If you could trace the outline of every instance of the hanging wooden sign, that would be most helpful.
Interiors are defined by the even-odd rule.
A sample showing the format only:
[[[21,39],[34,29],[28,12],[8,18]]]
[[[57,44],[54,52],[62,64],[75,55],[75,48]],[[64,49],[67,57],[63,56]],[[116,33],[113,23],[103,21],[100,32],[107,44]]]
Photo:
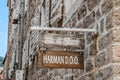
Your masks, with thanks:
[[[78,47],[76,48],[80,47],[81,42],[82,44],[84,43],[82,43],[83,39],[80,39],[78,36],[74,35],[70,34],[72,35],[67,34],[69,35],[62,34],[48,33],[50,34],[46,34],[42,36],[40,36],[39,42],[41,46],[43,44],[45,46],[55,46],[68,47],[68,46],[71,47]]]
[[[80,54],[80,52],[74,52],[60,51],[47,51],[44,53],[38,52],[38,67],[43,68],[68,68],[79,69],[83,68],[84,62],[83,58],[83,54]]]

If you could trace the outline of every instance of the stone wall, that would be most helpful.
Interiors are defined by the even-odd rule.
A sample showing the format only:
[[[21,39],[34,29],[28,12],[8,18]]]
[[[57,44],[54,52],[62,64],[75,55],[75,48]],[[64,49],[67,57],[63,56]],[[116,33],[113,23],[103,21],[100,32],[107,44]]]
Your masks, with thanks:
[[[67,2],[63,0],[35,0],[31,0],[27,1],[27,0],[25,2],[26,7],[25,8],[24,18],[23,41],[23,51],[22,70],[24,70],[24,80],[119,80],[120,59],[119,55],[120,43],[120,35],[119,37],[120,30],[119,25],[120,27],[120,16],[119,11],[120,13],[120,0],[74,0],[74,4],[73,2],[70,6],[71,7],[68,11],[68,12],[65,11]],[[39,32],[35,31],[30,31],[30,28],[34,26],[47,27],[64,27],[75,28],[92,29],[96,29],[97,33],[87,33],[80,35],[81,33],[77,33],[80,37],[84,37],[79,41],[83,42],[80,45],[81,49],[85,49],[84,56],[84,69],[60,69],[42,68],[38,68],[38,57],[36,53],[37,50],[39,50]],[[56,33],[54,32],[45,32],[48,33]],[[70,33],[70,34],[74,34],[76,35],[76,33]],[[51,9],[48,7],[51,6]]]
[[[44,69],[32,69],[28,77],[29,80],[34,80],[32,79],[39,80],[45,80],[43,79],[50,80],[100,80],[98,79],[105,80],[103,79],[108,80],[112,79],[113,71],[113,65],[112,63],[114,58],[112,56],[114,53],[113,49],[112,51],[113,45],[112,47],[113,37],[113,33],[112,35],[113,29],[112,21],[113,7],[113,1],[111,0],[91,0],[93,1],[87,0],[83,0],[81,4],[79,6],[78,3],[80,1],[76,1],[72,6],[75,6],[68,10],[72,12],[71,15],[70,12],[62,15],[66,15],[63,18],[64,22],[62,27],[66,27],[85,28],[85,29],[92,28],[96,28],[98,32],[96,35],[97,36],[93,36],[96,34],[92,33],[86,33],[85,44],[84,63],[84,69]],[[58,14],[58,13],[56,10],[56,14]],[[54,17],[51,18],[54,19]],[[56,23],[56,22],[57,21],[53,22]],[[30,77],[31,75],[32,77],[32,78]],[[57,1],[56,4],[57,6]],[[33,67],[35,68],[35,66]],[[68,16],[70,17],[67,17]],[[54,24],[53,25],[54,27]]]
[[[119,65],[120,59],[119,55],[120,53],[119,51],[120,47],[120,34],[119,36],[120,30],[120,13],[119,15],[120,11],[120,0],[113,0],[113,14],[112,18],[113,30],[112,35],[113,33],[113,46],[112,44],[113,58],[112,56],[113,60],[113,66],[112,64],[113,72],[113,80],[119,80],[120,78],[119,76],[120,74],[119,75],[120,63]]]

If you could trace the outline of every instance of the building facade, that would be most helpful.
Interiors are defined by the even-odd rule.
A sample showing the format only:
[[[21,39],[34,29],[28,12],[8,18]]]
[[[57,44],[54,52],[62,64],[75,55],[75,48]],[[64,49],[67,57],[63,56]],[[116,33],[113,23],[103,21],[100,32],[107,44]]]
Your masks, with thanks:
[[[120,80],[120,51],[119,53],[120,47],[120,0],[8,0],[9,13],[8,40],[8,47],[5,60],[4,61],[4,80]],[[70,53],[76,49],[80,50],[77,52],[81,55],[80,59],[82,67],[80,69],[70,68],[63,66],[63,68],[52,68],[41,66],[41,58],[42,60],[41,54],[50,53],[50,51],[57,51],[59,52],[64,51],[66,56],[68,50]],[[35,27],[38,28],[45,28],[50,30],[31,30]],[[76,29],[83,29],[83,31],[76,31]],[[90,29],[95,30],[95,32],[89,32]],[[66,29],[61,31],[57,29]],[[47,63],[51,60],[50,58]]]

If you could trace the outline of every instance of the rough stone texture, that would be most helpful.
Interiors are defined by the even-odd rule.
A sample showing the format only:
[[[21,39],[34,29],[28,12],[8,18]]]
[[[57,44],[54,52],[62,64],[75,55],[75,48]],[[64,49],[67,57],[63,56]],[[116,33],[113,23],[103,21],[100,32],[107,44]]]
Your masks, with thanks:
[[[102,15],[102,14],[99,7],[98,8],[96,11],[96,17],[99,21],[99,19]]]
[[[120,75],[120,65],[113,65],[113,76],[115,77],[119,77]]]
[[[96,54],[96,48],[94,44],[91,44],[89,48],[90,49],[89,54],[91,56],[95,56]]]
[[[120,11],[120,7],[116,7],[118,8],[113,8],[113,23],[114,27],[119,27],[120,25],[120,13],[119,15]],[[116,4],[118,4],[117,2]]]
[[[114,46],[113,47],[113,61],[116,62],[120,62],[120,50],[119,52],[120,48],[120,45],[116,45]]]
[[[113,80],[111,78],[112,74],[112,70],[113,71],[111,67],[110,67],[103,69],[95,73],[96,75],[96,79],[94,80]]]
[[[72,17],[71,22],[71,26],[74,26],[75,28],[77,20],[77,15],[76,14]]]
[[[120,77],[114,77],[113,80],[120,80]]]
[[[87,37],[86,35],[86,41],[87,39],[86,43],[89,44],[92,42],[93,42],[93,38],[95,34],[91,33],[87,32],[89,33],[86,33]]]
[[[94,73],[90,73],[92,74],[89,74],[78,79],[81,80],[95,80],[94,77]]]
[[[106,59],[107,63],[112,63],[113,61],[113,51],[112,46],[109,46],[106,50]]]
[[[86,70],[87,72],[93,70],[94,66],[93,62],[95,61],[92,60],[87,60],[86,63]]]
[[[106,58],[106,56],[105,52],[101,52],[103,53],[100,53],[96,55],[95,64],[96,67],[100,67],[106,64],[107,63]]]
[[[110,12],[113,7],[113,5],[112,1],[108,0],[104,0],[103,4],[101,6],[102,13],[105,14],[109,12]]]
[[[89,26],[95,22],[95,14],[94,10],[91,14],[86,17],[86,19],[84,19],[83,24],[84,24],[84,28],[88,28]]]
[[[82,21],[80,22],[75,26],[78,28],[84,28],[83,23]]]
[[[100,0],[91,0],[93,1],[87,0],[88,9],[91,11],[92,9],[96,7],[96,4],[97,6]]]
[[[106,18],[106,30],[111,30],[109,29],[113,28],[112,21],[112,16],[111,18],[112,14],[113,13],[109,13],[109,14]]]
[[[100,39],[99,40],[99,49],[101,50],[107,47],[111,44],[113,43],[111,43],[112,41],[113,35],[111,33],[111,32],[107,34]]]
[[[23,71],[24,70],[28,68],[28,73],[26,70],[24,74],[25,74],[29,74],[24,76],[24,80],[119,80],[120,72],[119,73],[120,66],[118,65],[120,61],[120,27],[119,29],[120,23],[120,0],[76,0],[74,4],[72,6],[68,13],[64,13],[64,9],[61,4],[58,4],[60,0],[52,0],[51,5],[51,12],[52,14],[50,16],[49,4],[49,0],[44,1],[44,0],[38,1],[40,0],[30,0],[28,6],[29,6],[26,11],[24,17],[24,21],[23,42],[23,46],[26,46],[26,44],[27,40],[30,41],[30,44],[27,44],[28,46],[27,48],[23,47],[23,53],[25,56],[25,52],[29,52],[31,55],[27,56],[28,60],[24,67]],[[95,33],[84,33],[86,34],[78,37],[83,38],[79,40],[81,41],[80,47],[81,49],[85,49],[84,56],[84,69],[59,69],[39,68],[37,66],[37,55],[35,54],[37,49],[39,49],[37,42],[38,38],[39,37],[37,32],[30,32],[32,36],[28,36],[29,32],[31,26],[35,26],[36,25],[41,26],[41,20],[42,22],[41,14],[44,14],[42,6],[46,7],[45,8],[45,14],[46,22],[45,26],[49,27],[48,24],[49,18],[51,18],[50,21],[51,27],[59,27],[82,28],[89,29],[93,28],[97,29],[98,36],[95,36]],[[8,60],[12,61],[11,60],[12,53],[16,50],[12,50],[17,42],[17,37],[15,37],[19,31],[14,31],[14,29],[12,33],[12,19],[9,19],[9,38],[8,42],[9,42],[8,54],[10,54],[11,55]],[[11,17],[13,12],[10,8],[10,15]],[[70,34],[74,34],[79,35],[79,33],[77,34],[73,32],[70,32]],[[79,2],[82,1],[80,5],[76,4]],[[48,32],[44,32],[40,33],[43,34],[48,33]],[[59,16],[62,15],[62,17],[55,17],[59,15]],[[27,64],[31,62],[31,66]],[[11,6],[10,1],[9,3],[9,7]],[[69,2],[73,0],[68,0]],[[92,39],[95,38],[95,41]],[[53,33],[54,32],[49,32],[51,33]],[[65,32],[62,33],[66,34]],[[10,36],[12,35],[13,37]]]
[[[113,6],[116,7],[120,7],[119,4],[120,6],[120,0],[114,0],[113,2]]]
[[[120,28],[115,28],[113,31],[113,42],[118,42],[119,44],[120,40],[120,34],[119,36],[120,32]]]
[[[82,4],[82,8],[81,6],[79,10],[78,8],[78,12],[77,16],[78,20],[81,20],[81,18],[85,17],[87,13],[87,9],[85,3],[83,6]]]

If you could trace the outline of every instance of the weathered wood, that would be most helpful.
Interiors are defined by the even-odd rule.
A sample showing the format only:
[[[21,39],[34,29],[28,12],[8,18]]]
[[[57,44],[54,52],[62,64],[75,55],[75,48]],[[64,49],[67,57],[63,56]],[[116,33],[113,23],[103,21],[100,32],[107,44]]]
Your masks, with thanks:
[[[42,43],[44,46],[48,46],[49,48],[50,45],[55,46],[59,46],[66,47],[70,46],[68,47],[79,47],[81,43],[81,40],[83,40],[83,36],[82,38],[75,35],[69,34],[59,34],[53,33],[49,33],[47,34],[45,34],[38,37],[40,38],[39,41],[40,46]]]
[[[59,51],[47,51],[43,53],[39,52],[38,53],[38,67],[41,68],[66,68],[79,69],[83,69],[84,65],[83,54],[82,54],[79,52],[73,52]]]

